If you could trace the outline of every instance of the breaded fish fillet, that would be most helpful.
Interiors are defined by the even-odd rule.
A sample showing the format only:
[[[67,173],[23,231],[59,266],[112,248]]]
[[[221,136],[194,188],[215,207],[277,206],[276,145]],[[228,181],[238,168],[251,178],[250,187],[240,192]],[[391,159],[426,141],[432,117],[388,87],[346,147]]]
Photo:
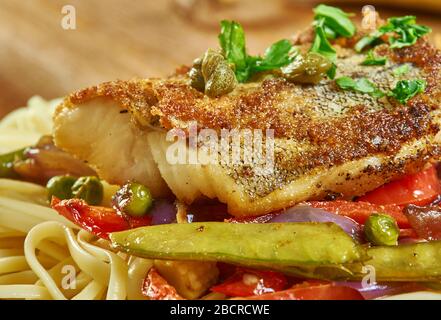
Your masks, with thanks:
[[[237,216],[258,215],[281,209],[305,200],[335,197],[349,198],[363,194],[391,180],[420,169],[430,160],[438,158],[440,154],[440,74],[441,54],[421,38],[415,46],[392,50],[386,45],[377,46],[375,54],[389,57],[386,66],[361,66],[366,55],[358,54],[350,48],[338,48],[337,76],[366,77],[384,91],[392,90],[399,80],[424,79],[427,83],[426,91],[403,105],[388,97],[378,99],[362,93],[341,90],[333,80],[322,80],[318,85],[296,85],[279,78],[238,85],[234,91],[218,98],[210,98],[192,88],[186,75],[177,75],[164,80],[156,79],[109,82],[77,92],[67,97],[56,112],[54,136],[57,146],[88,162],[102,177],[112,183],[122,183],[132,179],[148,185],[156,196],[162,196],[171,191],[181,200],[191,203],[201,197],[216,198],[227,204],[230,213]],[[183,164],[171,165],[166,158],[167,149],[172,142],[166,142],[166,130],[174,128],[187,128],[191,121],[197,121],[199,128],[210,128],[219,132],[223,129],[274,129],[274,171],[268,175],[257,174],[254,167],[244,164]],[[409,72],[398,76],[393,71],[405,63],[409,64]]]

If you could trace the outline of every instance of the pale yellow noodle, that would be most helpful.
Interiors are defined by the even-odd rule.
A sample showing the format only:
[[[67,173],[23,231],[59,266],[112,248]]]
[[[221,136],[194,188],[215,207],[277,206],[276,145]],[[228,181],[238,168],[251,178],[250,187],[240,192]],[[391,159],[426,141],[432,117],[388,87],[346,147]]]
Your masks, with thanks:
[[[103,299],[145,299],[141,293],[141,286],[145,276],[152,265],[152,261],[133,257],[121,252],[114,252],[108,241],[94,236],[82,230],[49,207],[47,190],[42,186],[30,183],[5,179],[0,179],[0,299],[72,299],[76,300]],[[0,154],[17,150],[35,144],[42,135],[52,134],[52,115],[59,100],[48,102],[39,97],[34,97],[29,102],[27,107],[16,110],[0,121]],[[74,285],[65,286],[67,277],[65,267],[75,272]],[[106,187],[105,204],[110,205],[110,200],[117,188],[117,186]]]
[[[145,278],[149,270],[153,266],[153,262],[152,260],[135,257],[132,257],[129,262],[128,277],[128,289],[127,293],[128,299],[133,300],[144,300],[148,299],[142,294],[142,286]]]
[[[0,285],[21,284],[34,284],[38,279],[34,272],[30,270],[26,270],[26,271],[17,272],[15,273],[11,273],[0,276]]]
[[[32,285],[22,285],[0,285],[0,299],[37,299],[46,300],[51,298],[51,297],[47,289],[44,287]]]

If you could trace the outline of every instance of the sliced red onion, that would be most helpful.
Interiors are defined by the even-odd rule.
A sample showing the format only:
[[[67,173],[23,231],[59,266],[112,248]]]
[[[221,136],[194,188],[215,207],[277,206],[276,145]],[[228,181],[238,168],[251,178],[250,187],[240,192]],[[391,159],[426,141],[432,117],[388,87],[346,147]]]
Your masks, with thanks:
[[[414,205],[409,205],[405,208],[404,212],[408,219],[411,226],[415,231],[419,238],[430,240],[441,240],[441,206],[438,205],[434,206],[428,206],[422,207]]]
[[[394,295],[397,294],[410,292],[417,291],[424,289],[422,285],[415,283],[404,282],[398,283],[377,283],[366,286],[362,285],[361,281],[359,282],[337,282],[336,284],[344,286],[350,287],[359,291],[363,296],[367,300]]]
[[[267,222],[273,223],[296,222],[332,222],[338,225],[348,234],[355,239],[359,241],[363,240],[362,232],[362,228],[357,222],[350,218],[331,213],[322,209],[316,208],[311,207],[306,205],[299,205],[288,209]]]
[[[27,149],[25,152],[25,156],[26,160],[16,162],[14,165],[14,169],[24,180],[42,184],[46,184],[49,179],[55,176],[69,174],[76,177],[83,176],[96,176],[96,172],[89,167],[83,162],[75,158],[71,155],[58,148],[54,145],[52,137],[48,136],[44,136],[40,140],[37,145]]]
[[[149,214],[152,216],[152,225],[168,224],[176,222],[176,216],[177,212],[176,207],[174,203],[168,200],[160,199],[155,201],[152,209]]]

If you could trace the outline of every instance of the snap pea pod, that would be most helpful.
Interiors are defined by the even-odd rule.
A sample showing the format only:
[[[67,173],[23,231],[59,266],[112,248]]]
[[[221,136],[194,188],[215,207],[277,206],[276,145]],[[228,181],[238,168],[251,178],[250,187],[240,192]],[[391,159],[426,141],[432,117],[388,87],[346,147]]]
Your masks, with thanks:
[[[441,241],[426,242],[411,244],[405,244],[397,246],[382,246],[369,248],[367,253],[372,258],[364,263],[374,268],[377,281],[432,281],[441,280]],[[366,275],[361,270],[362,266],[356,264],[351,266],[347,266],[353,273],[355,278],[361,278]]]
[[[145,227],[111,234],[110,238],[114,246],[131,254],[147,258],[160,259],[218,261],[252,267],[259,267],[274,268],[286,266],[311,266],[340,265],[364,260],[366,258],[364,249],[356,243],[337,225],[330,223],[280,223],[258,224],[234,224],[218,222],[204,222],[206,223],[173,224]]]

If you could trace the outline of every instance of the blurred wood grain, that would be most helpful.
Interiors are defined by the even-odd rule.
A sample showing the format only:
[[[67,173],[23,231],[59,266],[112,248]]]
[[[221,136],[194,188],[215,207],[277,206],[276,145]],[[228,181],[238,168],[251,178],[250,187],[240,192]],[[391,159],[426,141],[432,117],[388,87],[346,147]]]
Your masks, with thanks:
[[[178,65],[187,64],[209,47],[217,47],[217,22],[223,18],[232,18],[240,20],[246,26],[249,51],[260,52],[270,43],[281,38],[287,38],[296,31],[307,26],[312,18],[311,5],[302,0],[300,5],[294,1],[278,1],[276,5],[257,1],[261,4],[247,9],[232,6],[224,10],[208,9],[209,1],[203,2],[199,1],[195,17],[192,10],[186,12],[176,3],[188,3],[192,1],[150,0],[65,0],[0,0],[0,117],[14,108],[24,105],[31,96],[37,94],[49,99],[65,95],[70,92],[93,84],[115,79],[129,79],[135,77],[155,77],[170,74]],[[77,30],[65,30],[61,27],[62,7],[69,4],[76,8],[77,18]],[[438,16],[419,16],[421,21],[441,32],[441,23]],[[358,12],[362,8],[358,5],[351,11]],[[387,15],[396,13],[388,10]]]

